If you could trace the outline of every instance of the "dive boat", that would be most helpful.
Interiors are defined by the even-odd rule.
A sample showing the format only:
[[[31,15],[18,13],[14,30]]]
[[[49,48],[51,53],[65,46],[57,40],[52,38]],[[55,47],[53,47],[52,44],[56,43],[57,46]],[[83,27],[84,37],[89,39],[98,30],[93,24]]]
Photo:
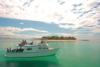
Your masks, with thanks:
[[[29,43],[26,42],[26,40],[23,40],[21,43],[16,46],[17,47],[13,49],[11,48],[7,48],[7,50],[5,56],[6,57],[35,57],[42,56],[55,55],[58,50],[58,48],[50,48],[48,47],[48,43],[45,41],[40,41],[42,42],[35,44],[37,43],[34,44],[33,42]]]

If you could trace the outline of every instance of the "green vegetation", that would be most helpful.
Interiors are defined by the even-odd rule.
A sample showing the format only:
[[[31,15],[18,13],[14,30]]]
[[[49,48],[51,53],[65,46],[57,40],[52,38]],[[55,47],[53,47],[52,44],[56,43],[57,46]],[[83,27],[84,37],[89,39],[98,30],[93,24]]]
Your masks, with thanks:
[[[64,36],[45,36],[43,37],[42,38],[42,39],[53,40],[76,40],[76,38],[71,36],[66,37]]]

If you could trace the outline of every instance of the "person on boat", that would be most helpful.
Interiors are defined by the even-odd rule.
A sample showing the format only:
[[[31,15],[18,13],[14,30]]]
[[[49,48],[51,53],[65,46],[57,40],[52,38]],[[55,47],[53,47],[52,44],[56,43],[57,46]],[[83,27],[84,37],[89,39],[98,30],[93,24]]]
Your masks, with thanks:
[[[41,44],[39,48],[46,49],[48,49],[48,46],[47,41],[43,40],[41,42],[42,46]]]
[[[31,42],[30,45],[33,45],[33,42]]]
[[[44,39],[43,41],[42,39],[41,44],[45,43]]]
[[[23,46],[27,44],[27,41],[26,40],[22,40],[22,41],[19,45],[19,46]]]
[[[7,48],[7,52],[11,52],[11,48]]]

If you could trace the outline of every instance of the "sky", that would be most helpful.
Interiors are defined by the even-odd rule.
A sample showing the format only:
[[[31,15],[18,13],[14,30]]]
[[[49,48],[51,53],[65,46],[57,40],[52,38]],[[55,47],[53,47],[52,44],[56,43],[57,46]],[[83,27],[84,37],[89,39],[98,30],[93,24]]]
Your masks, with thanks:
[[[82,38],[99,39],[100,35],[100,0],[0,0],[0,37],[10,36],[17,37],[31,37],[53,35],[73,36],[79,37]]]

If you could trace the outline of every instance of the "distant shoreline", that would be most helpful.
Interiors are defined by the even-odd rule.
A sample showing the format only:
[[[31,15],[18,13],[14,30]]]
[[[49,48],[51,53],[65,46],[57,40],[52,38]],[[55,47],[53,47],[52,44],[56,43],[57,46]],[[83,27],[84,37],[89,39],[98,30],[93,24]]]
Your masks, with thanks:
[[[75,39],[47,39],[37,38],[33,39],[36,40],[41,40],[52,41],[79,41],[77,39],[73,40]]]
[[[53,42],[57,41],[58,43],[58,41],[61,42],[65,41],[63,42],[68,41],[78,41],[76,40],[46,40],[49,42]]]
[[[69,40],[65,39],[67,40],[61,39],[45,39],[37,38],[32,40],[46,40],[48,42],[73,42],[86,41],[91,41],[86,39],[82,40],[80,39],[72,40],[71,39]]]

